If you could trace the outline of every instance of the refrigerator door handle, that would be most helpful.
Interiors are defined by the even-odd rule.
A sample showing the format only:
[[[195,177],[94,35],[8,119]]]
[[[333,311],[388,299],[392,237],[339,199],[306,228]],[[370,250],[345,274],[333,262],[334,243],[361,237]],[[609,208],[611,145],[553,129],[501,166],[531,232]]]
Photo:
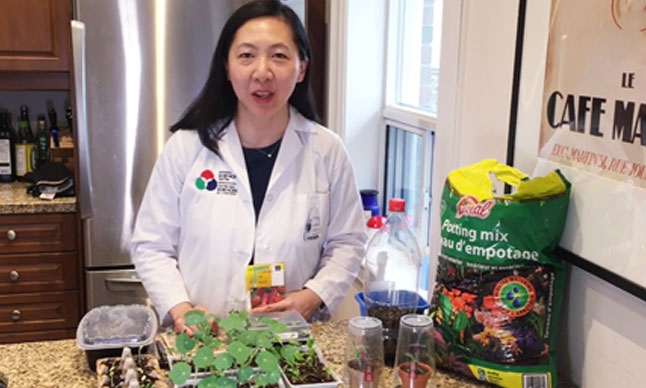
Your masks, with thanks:
[[[105,278],[105,280],[106,284],[111,283],[118,283],[137,284],[141,284],[141,280],[137,278]]]
[[[87,219],[93,216],[94,210],[94,195],[90,171],[89,146],[88,139],[86,95],[86,81],[85,44],[86,40],[85,33],[85,23],[75,20],[71,20],[71,27],[72,47],[73,57],[76,116],[76,121],[77,127],[75,132],[79,158],[79,177],[80,181],[79,190],[79,206],[80,214],[82,219]]]

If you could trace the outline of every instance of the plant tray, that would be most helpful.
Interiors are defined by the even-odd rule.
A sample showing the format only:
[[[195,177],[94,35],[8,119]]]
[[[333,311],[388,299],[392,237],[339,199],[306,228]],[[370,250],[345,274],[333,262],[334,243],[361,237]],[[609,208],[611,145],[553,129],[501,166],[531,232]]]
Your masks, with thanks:
[[[198,378],[190,377],[184,384],[180,385],[171,385],[175,388],[197,388],[198,385],[202,378],[208,377],[209,373],[205,373],[202,377]],[[278,388],[286,388],[285,382],[281,379],[277,382]],[[225,374],[230,376],[236,374],[236,370],[232,370],[225,372]]]
[[[315,346],[314,348],[317,356],[320,361],[326,366],[329,371],[330,375],[334,378],[334,381],[328,382],[305,384],[295,384],[291,383],[289,379],[286,375],[281,368],[281,372],[285,386],[287,388],[335,388],[339,386],[342,382],[338,376],[330,366],[325,360],[319,348]],[[308,348],[302,347],[299,349],[306,352]]]
[[[187,385],[189,381],[194,380],[200,381],[199,380],[204,378],[210,376],[210,372],[206,371],[192,371],[190,375],[189,380],[183,385],[181,386]],[[174,364],[183,361],[181,357],[178,355],[172,355],[168,357],[169,365],[169,370],[171,370]],[[214,352],[214,356],[222,352],[221,351],[219,352]]]
[[[133,355],[133,357],[138,363],[142,361],[149,369],[146,374],[149,376],[153,375],[156,379],[153,386],[155,388],[169,388],[174,386],[167,378],[165,373],[159,367],[158,361],[153,355],[147,354],[142,354],[140,355]],[[121,357],[110,357],[96,360],[97,386],[101,388],[112,388],[109,379],[109,371],[110,366],[116,364],[121,366],[122,361]],[[142,381],[142,375],[138,373],[137,380]],[[106,376],[108,379],[106,382]]]

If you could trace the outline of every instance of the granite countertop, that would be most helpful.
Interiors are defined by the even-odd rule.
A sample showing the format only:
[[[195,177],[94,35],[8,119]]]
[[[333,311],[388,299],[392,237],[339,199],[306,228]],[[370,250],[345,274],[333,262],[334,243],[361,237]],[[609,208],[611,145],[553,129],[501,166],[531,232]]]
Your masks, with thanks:
[[[311,324],[312,332],[323,353],[324,357],[330,364],[339,377],[343,377],[343,369],[345,361],[345,353],[344,343],[347,330],[347,321],[340,321],[338,322],[317,323]],[[442,370],[437,370],[432,381],[436,388],[470,388],[497,387],[497,386],[466,378],[454,373]],[[392,368],[387,367],[381,376],[379,388],[389,388],[395,386],[393,379]],[[575,385],[565,379],[559,378],[558,385],[559,388],[577,388]]]
[[[76,197],[70,197],[56,198],[52,200],[46,200],[34,197],[26,193],[26,189],[31,184],[22,182],[14,182],[12,183],[0,183],[0,214],[29,214],[52,213],[71,213],[76,211]]]
[[[8,377],[9,383],[8,388],[79,388],[96,387],[97,383],[95,374],[89,370],[85,356],[83,351],[77,348],[76,341],[72,339],[52,341],[0,345],[0,371]],[[313,323],[311,327],[312,332],[323,353],[324,357],[339,376],[343,377],[344,351],[344,344],[347,322],[339,322]],[[437,388],[474,388],[492,386],[479,383],[438,369],[434,382]],[[391,368],[386,368],[386,372],[382,374],[380,387],[385,388],[393,386]],[[574,384],[559,378],[559,388],[575,388]]]

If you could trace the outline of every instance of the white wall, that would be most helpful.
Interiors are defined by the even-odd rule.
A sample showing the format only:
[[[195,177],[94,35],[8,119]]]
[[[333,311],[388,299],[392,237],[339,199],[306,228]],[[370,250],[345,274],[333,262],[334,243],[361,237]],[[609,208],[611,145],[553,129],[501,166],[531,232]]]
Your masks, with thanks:
[[[433,171],[431,237],[431,261],[429,279],[429,290],[433,290],[432,285],[435,275],[436,259],[439,252],[440,220],[432,214],[438,214],[443,183],[449,172],[456,168],[474,163],[485,158],[493,158],[503,163],[506,159],[507,140],[513,72],[517,10],[517,3],[504,0],[483,1],[445,1],[444,5],[438,110],[438,120]],[[497,185],[496,189],[501,190],[503,185]]]
[[[460,74],[454,82],[457,99],[454,116],[446,119],[454,122],[455,156],[443,160],[460,166],[488,157],[494,157],[504,162],[509,119],[510,100],[504,91],[511,92],[517,6],[503,0],[483,2],[472,0],[463,2],[460,47]],[[613,386],[634,387],[645,386],[641,374],[646,362],[646,303],[577,267],[568,266],[566,292],[561,319],[561,339],[558,354],[559,371],[584,388],[605,388]],[[528,2],[518,118],[518,128],[515,155],[515,166],[530,175],[536,162],[547,40],[549,29],[549,0]],[[440,105],[440,121],[445,122],[441,116],[444,111]]]
[[[385,31],[387,4],[387,0],[349,0],[347,4],[348,19],[346,47],[346,56],[347,64],[344,138],[354,169],[359,189],[382,189],[378,186],[379,155],[380,137],[383,133],[385,124],[381,116],[384,99],[384,86],[386,35]]]
[[[359,189],[374,189],[381,190],[379,183],[380,138],[384,136],[385,124],[381,116],[384,100],[387,0],[331,0],[329,4],[331,20],[328,25],[330,29],[330,74],[328,78],[333,84],[329,85],[329,126],[343,137],[352,163]],[[359,308],[353,297],[355,293],[362,291],[360,282],[354,282],[350,290],[333,315],[332,320],[346,319],[359,315]]]
[[[646,362],[646,303],[587,272],[568,264],[566,292],[562,313],[560,334],[562,338],[558,354],[560,371],[582,387],[588,388],[625,387],[641,387],[646,385],[641,374]],[[549,1],[532,2],[528,4],[520,99],[515,165],[524,171],[530,172],[534,169],[538,147],[538,141],[547,41],[549,30]]]
[[[517,3],[504,0],[465,0],[461,1],[445,0],[438,126],[434,172],[434,198],[438,198],[446,174],[453,168],[491,157],[505,162],[516,30]],[[560,372],[584,388],[631,387],[644,387],[643,379],[639,375],[646,364],[646,303],[578,268],[568,266],[566,292],[562,313],[558,359]],[[549,0],[527,1],[526,31],[519,108],[515,166],[525,172],[531,173],[536,162],[545,59],[549,22]],[[367,57],[359,55],[348,57],[348,68],[365,70],[370,76],[355,78],[349,71],[348,82],[357,81],[356,86],[348,87],[348,98],[344,105],[348,112],[346,140],[361,186],[378,182],[378,166],[371,166],[378,158],[377,148],[363,144],[359,136],[379,124],[377,103],[366,103],[382,80],[372,66],[379,66],[376,55]],[[384,33],[369,22],[375,10],[365,6],[366,1],[351,0],[354,13],[360,8],[365,17],[359,19],[360,27],[351,24],[349,28],[361,35],[362,28],[368,28],[372,35],[358,46],[378,47],[374,41]],[[431,257],[436,257],[439,234],[436,224],[431,233],[434,251]],[[350,46],[354,36],[347,36]],[[436,215],[438,201],[434,201]],[[369,88],[362,92],[365,85]]]

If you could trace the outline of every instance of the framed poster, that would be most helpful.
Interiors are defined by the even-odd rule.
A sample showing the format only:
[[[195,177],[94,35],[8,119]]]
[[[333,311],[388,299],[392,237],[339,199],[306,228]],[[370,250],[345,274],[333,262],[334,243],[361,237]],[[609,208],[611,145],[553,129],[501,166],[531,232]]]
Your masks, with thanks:
[[[646,291],[646,0],[552,0],[545,80],[541,114],[540,147],[537,174],[559,167],[573,184],[572,199],[561,247],[637,286]]]

